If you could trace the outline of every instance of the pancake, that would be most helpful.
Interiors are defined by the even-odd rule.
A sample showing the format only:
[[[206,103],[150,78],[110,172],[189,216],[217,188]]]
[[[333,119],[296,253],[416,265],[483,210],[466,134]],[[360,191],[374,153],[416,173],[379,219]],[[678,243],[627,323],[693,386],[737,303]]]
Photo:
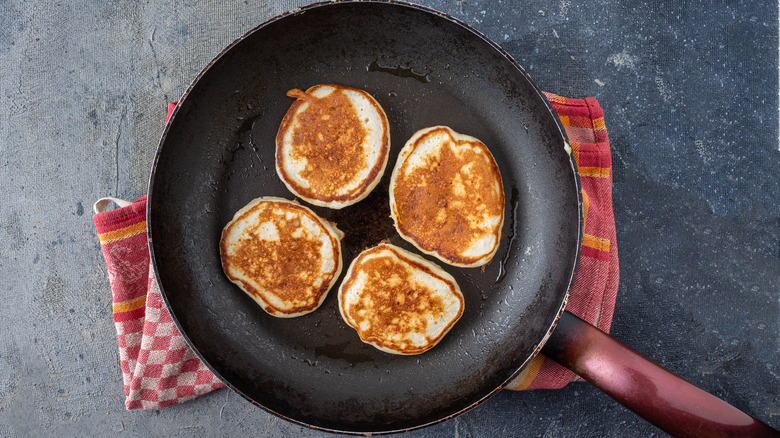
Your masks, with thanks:
[[[342,270],[340,239],[344,236],[334,225],[319,217],[308,208],[291,201],[274,197],[262,197],[254,200],[238,211],[223,230],[220,242],[220,253],[223,270],[227,277],[271,315],[284,318],[300,316],[313,311],[319,307]]]
[[[475,267],[484,265],[490,261],[498,249],[504,218],[504,203],[505,197],[499,168],[486,145],[474,137],[460,134],[445,126],[435,126],[417,131],[401,150],[391,178],[389,193],[391,213],[396,228],[400,235],[424,253],[432,255],[449,264],[461,267]]]
[[[315,85],[304,92],[297,89],[290,90],[287,95],[296,99],[282,120],[276,139],[276,170],[283,183],[297,196],[312,204],[337,209],[353,204],[365,198],[377,184],[385,171],[390,143],[387,117],[378,102],[365,91],[337,85]]]
[[[356,330],[361,340],[385,352],[404,355],[420,354],[434,347],[452,327],[463,314],[464,300],[458,285],[453,277],[435,264],[391,244],[382,243],[359,254],[351,264],[339,289],[339,309],[345,322]]]

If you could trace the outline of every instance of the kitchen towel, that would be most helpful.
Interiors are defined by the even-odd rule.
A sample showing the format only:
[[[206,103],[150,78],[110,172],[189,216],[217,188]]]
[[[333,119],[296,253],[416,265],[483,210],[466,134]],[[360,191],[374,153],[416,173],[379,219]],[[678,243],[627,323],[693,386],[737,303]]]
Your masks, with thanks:
[[[112,200],[123,208],[95,214],[94,219],[107,267],[113,301],[113,317],[118,339],[120,366],[123,378],[126,409],[157,409],[180,403],[224,386],[205,366],[188,346],[178,330],[162,300],[160,290],[151,268],[146,235],[146,197],[127,205],[122,200]],[[108,200],[100,200],[95,206],[97,211],[104,209]]]
[[[177,329],[163,302],[150,262],[146,234],[146,196],[131,203],[114,198],[104,198],[95,203],[94,221],[106,261],[113,298],[113,317],[117,332],[126,409],[156,409],[180,403],[224,386],[192,352]],[[585,231],[579,269],[566,309],[609,333],[616,298],[618,281],[618,261],[611,193],[612,182],[610,148],[601,108],[595,98],[571,99],[545,93],[563,124],[579,167],[585,211]],[[558,389],[579,378],[570,371],[539,355],[505,389]],[[104,211],[112,201],[120,206],[117,210]],[[168,108],[168,117],[176,106],[173,102]]]
[[[619,274],[618,256],[612,198],[612,171],[610,147],[602,109],[595,98],[571,99],[548,93],[544,93],[552,105],[565,129],[579,171],[584,208],[584,230],[582,251],[575,282],[565,309],[607,333],[610,329],[617,295]],[[558,389],[579,378],[574,373],[540,354],[515,378],[504,389],[522,390],[527,389]]]

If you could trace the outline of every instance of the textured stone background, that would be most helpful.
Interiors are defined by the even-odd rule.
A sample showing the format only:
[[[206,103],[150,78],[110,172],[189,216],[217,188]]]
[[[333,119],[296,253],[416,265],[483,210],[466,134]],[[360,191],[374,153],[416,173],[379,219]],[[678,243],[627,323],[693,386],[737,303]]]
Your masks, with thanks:
[[[683,2],[430,0],[421,3],[442,10],[480,29],[508,50],[546,90],[570,97],[596,96],[603,106],[613,148],[615,204],[622,278],[612,334],[667,367],[775,427],[780,427],[780,204],[778,118],[778,6],[776,2]],[[302,1],[32,1],[0,0],[0,292],[0,436],[131,436],[326,435],[277,420],[226,389],[162,411],[125,412],[107,276],[91,217],[91,202],[109,194],[133,200],[145,193],[149,169],[162,128],[167,101],[176,99],[212,57],[241,34],[274,15],[306,3]],[[583,382],[558,391],[504,392],[458,419],[410,434],[416,436],[650,436],[662,433]]]

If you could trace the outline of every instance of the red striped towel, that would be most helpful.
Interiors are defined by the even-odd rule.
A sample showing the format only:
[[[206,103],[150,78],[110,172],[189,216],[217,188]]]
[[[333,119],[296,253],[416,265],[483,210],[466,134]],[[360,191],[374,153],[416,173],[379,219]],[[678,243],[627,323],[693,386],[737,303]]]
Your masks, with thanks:
[[[595,98],[573,99],[545,93],[560,118],[570,142],[581,180],[585,217],[583,244],[577,275],[567,305],[566,310],[576,315],[607,333],[610,329],[617,295],[619,274],[618,257],[612,199],[612,172],[610,148],[602,110]],[[519,376],[507,385],[505,389],[558,389],[579,378],[572,372],[540,354],[523,370]]]
[[[146,234],[146,197],[115,210],[95,214],[94,219],[107,265],[113,298],[113,316],[117,332],[127,409],[156,409],[180,403],[224,386],[200,361],[184,341],[162,301],[159,288],[150,266]],[[568,310],[608,333],[611,324],[618,286],[618,261],[611,193],[611,162],[609,144],[602,111],[595,99],[569,99],[546,93],[565,128],[580,172],[586,216],[582,255],[576,280],[567,306]],[[578,378],[574,374],[540,355],[508,385],[506,389],[548,389],[559,388]],[[176,104],[169,104],[169,116]]]
[[[180,403],[224,386],[195,355],[183,339],[162,301],[161,294],[151,268],[146,235],[146,198],[142,197],[130,205],[116,210],[95,214],[94,219],[102,249],[106,260],[113,298],[113,316],[118,338],[121,371],[123,376],[126,409],[156,409]]]

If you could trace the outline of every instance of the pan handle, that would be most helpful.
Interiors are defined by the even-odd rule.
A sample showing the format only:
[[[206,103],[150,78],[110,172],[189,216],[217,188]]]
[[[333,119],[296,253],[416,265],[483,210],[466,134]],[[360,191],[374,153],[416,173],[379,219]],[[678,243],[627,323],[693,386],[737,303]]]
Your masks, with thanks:
[[[681,437],[780,437],[780,433],[774,429],[678,376],[572,314],[565,311],[542,351],[547,357],[570,369],[620,403],[671,435]]]

